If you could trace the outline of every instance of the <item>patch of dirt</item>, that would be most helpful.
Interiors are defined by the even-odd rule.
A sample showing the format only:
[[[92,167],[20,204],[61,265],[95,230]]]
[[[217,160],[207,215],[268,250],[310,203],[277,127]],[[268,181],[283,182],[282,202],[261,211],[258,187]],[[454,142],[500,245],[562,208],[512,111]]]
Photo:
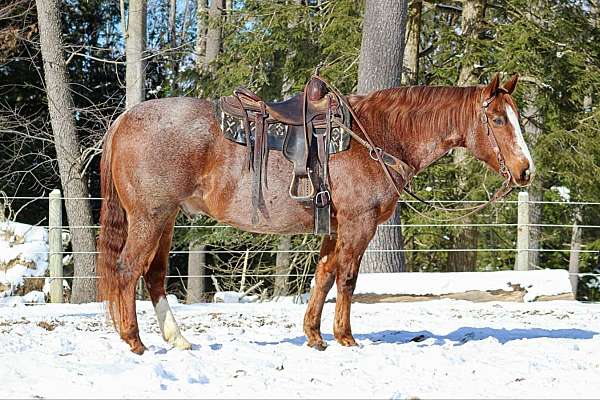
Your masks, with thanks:
[[[52,331],[60,324],[53,321],[50,322],[46,321],[41,321],[36,324],[36,325],[48,331]]]

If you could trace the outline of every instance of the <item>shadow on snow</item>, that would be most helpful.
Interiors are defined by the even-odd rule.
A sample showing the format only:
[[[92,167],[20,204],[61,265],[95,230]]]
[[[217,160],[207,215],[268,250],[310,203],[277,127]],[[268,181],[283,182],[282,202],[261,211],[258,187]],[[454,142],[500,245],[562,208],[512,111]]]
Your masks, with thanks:
[[[561,339],[578,339],[580,340],[593,338],[598,332],[579,329],[552,329],[552,330],[536,328],[524,329],[506,329],[462,327],[446,335],[437,335],[429,331],[401,331],[387,330],[365,334],[354,334],[355,339],[362,341],[368,341],[375,345],[384,343],[395,344],[402,344],[412,342],[421,342],[430,339],[435,339],[433,345],[443,345],[447,342],[453,342],[456,347],[471,341],[482,340],[492,337],[496,339],[499,343],[504,344],[510,341],[525,339],[536,339],[540,338]],[[299,346],[306,344],[306,339],[303,335],[293,338],[288,338],[278,342],[267,342],[255,341],[254,343],[262,346],[289,343]],[[335,338],[330,334],[324,334],[323,339],[327,341],[331,341]],[[362,343],[366,345],[370,343]]]

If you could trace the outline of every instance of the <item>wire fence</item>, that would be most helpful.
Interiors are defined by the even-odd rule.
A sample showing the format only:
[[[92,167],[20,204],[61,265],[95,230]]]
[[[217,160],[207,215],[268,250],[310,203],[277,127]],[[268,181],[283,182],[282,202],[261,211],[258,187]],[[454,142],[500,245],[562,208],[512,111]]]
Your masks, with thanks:
[[[532,204],[549,204],[572,205],[600,205],[600,202],[590,201],[577,201],[557,200],[553,201],[533,200],[528,200],[527,203]],[[446,200],[428,199],[429,203],[452,204],[479,204],[486,203],[490,200]],[[6,196],[5,198],[12,200],[49,200],[50,196]],[[61,200],[91,200],[100,201],[104,199],[101,197],[62,197],[56,197]],[[518,204],[522,202],[516,200],[510,200],[502,199],[495,202],[497,204]],[[400,199],[397,203],[420,203],[419,201],[411,199],[405,199],[407,200]]]
[[[534,248],[517,246],[516,248],[415,248],[393,249],[368,249],[366,253],[434,253],[447,252],[516,253],[530,252],[553,253],[600,254],[597,250],[565,248]],[[418,223],[396,224],[387,223],[380,225],[378,229],[389,227],[412,228],[433,228],[437,227],[452,228],[516,228],[521,235],[521,229],[536,228],[573,229],[574,225],[565,223],[532,223],[520,221],[516,223]],[[244,250],[211,248],[200,250],[172,250],[168,253],[172,255],[199,254],[244,254],[248,255],[285,253],[292,254],[318,254],[320,250],[309,248],[299,248],[286,250],[276,249]],[[247,278],[312,278],[315,274],[306,272],[300,273],[277,274],[273,273],[241,273],[237,270],[229,274],[216,273],[212,274],[189,274],[169,275],[165,278]],[[569,201],[499,200],[497,204],[521,207],[531,204],[547,204],[578,207],[599,206],[600,202],[590,201]],[[13,200],[25,200],[29,202],[53,200],[87,200],[102,201],[101,197],[89,197],[11,196],[5,196],[4,199]],[[219,224],[212,225],[191,223],[184,225],[174,225],[175,229],[185,230],[194,229],[236,229],[232,226]],[[35,225],[42,228],[66,230],[81,229],[100,229],[101,225],[81,225],[73,226],[47,223]],[[28,254],[37,255],[44,254],[65,256],[79,254],[98,254],[98,251],[80,251],[52,250],[43,252],[39,251],[28,252]],[[435,204],[485,204],[488,200],[429,200]],[[51,280],[64,279],[97,279],[97,276],[71,276],[60,273],[52,275]],[[569,276],[588,277],[600,277],[600,273],[588,272],[574,272],[570,271]],[[600,228],[598,224],[577,224],[577,229],[589,229],[594,230]],[[399,203],[419,203],[417,200],[398,200]],[[23,277],[27,279],[39,279],[39,277]]]

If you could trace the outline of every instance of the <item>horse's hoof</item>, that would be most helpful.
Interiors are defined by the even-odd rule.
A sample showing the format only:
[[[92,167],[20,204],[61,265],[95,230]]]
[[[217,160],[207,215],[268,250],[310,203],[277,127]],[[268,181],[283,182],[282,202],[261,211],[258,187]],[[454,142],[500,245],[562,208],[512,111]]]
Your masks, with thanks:
[[[352,336],[344,336],[342,337],[336,338],[337,342],[343,346],[348,347],[358,346],[355,340]]]
[[[190,342],[185,339],[182,335],[179,335],[176,339],[172,341],[172,345],[176,348],[180,350],[191,350],[192,346]]]
[[[145,352],[146,348],[143,344],[139,344],[141,345],[137,345],[131,346],[131,351],[136,354],[138,355],[142,355]]]
[[[319,351],[323,351],[326,350],[327,346],[326,342],[325,342],[322,340],[319,340],[315,341],[310,341],[306,344],[310,347],[315,349]]]

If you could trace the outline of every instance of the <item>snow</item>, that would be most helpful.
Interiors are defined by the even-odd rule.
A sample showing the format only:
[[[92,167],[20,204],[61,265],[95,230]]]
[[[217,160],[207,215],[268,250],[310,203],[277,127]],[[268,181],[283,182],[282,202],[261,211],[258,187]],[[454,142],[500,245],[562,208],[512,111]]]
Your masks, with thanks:
[[[255,296],[249,296],[243,293],[232,291],[223,291],[215,293],[213,301],[217,303],[246,303],[255,301],[258,298]]]
[[[353,304],[352,310],[353,331],[360,347],[346,348],[336,343],[332,336],[334,304],[325,304],[323,328],[329,347],[324,353],[308,348],[301,329],[305,305],[272,303],[172,305],[183,334],[194,344],[191,351],[176,350],[162,340],[151,303],[138,302],[141,336],[149,350],[142,356],[134,355],[107,323],[101,304],[0,307],[0,397],[101,398],[180,398],[184,397],[235,398],[415,398],[597,398],[600,393],[598,373],[600,366],[600,306],[567,301],[528,303],[476,303],[446,299],[412,303]]]
[[[461,293],[474,290],[484,291],[501,290],[510,292],[514,291],[513,285],[517,285],[526,290],[524,301],[533,301],[540,296],[550,296],[572,292],[568,271],[564,270],[547,270],[523,271],[466,272],[446,273],[385,273],[363,274],[359,275],[354,294],[401,295],[414,295],[418,296],[431,295],[440,295],[454,293]],[[335,299],[337,289],[335,283],[328,295],[327,300]]]
[[[13,222],[0,222],[0,283],[10,287],[21,286],[24,282],[24,277],[37,276],[43,276],[48,268],[48,237],[46,229],[25,224]]]
[[[11,306],[15,306],[25,304],[41,304],[45,303],[45,297],[46,293],[41,291],[31,291],[23,296],[8,296],[0,298],[0,307]]]
[[[564,186],[552,186],[551,189],[552,190],[556,191],[559,195],[562,201],[564,201],[569,202],[571,198],[570,191],[570,189]]]

